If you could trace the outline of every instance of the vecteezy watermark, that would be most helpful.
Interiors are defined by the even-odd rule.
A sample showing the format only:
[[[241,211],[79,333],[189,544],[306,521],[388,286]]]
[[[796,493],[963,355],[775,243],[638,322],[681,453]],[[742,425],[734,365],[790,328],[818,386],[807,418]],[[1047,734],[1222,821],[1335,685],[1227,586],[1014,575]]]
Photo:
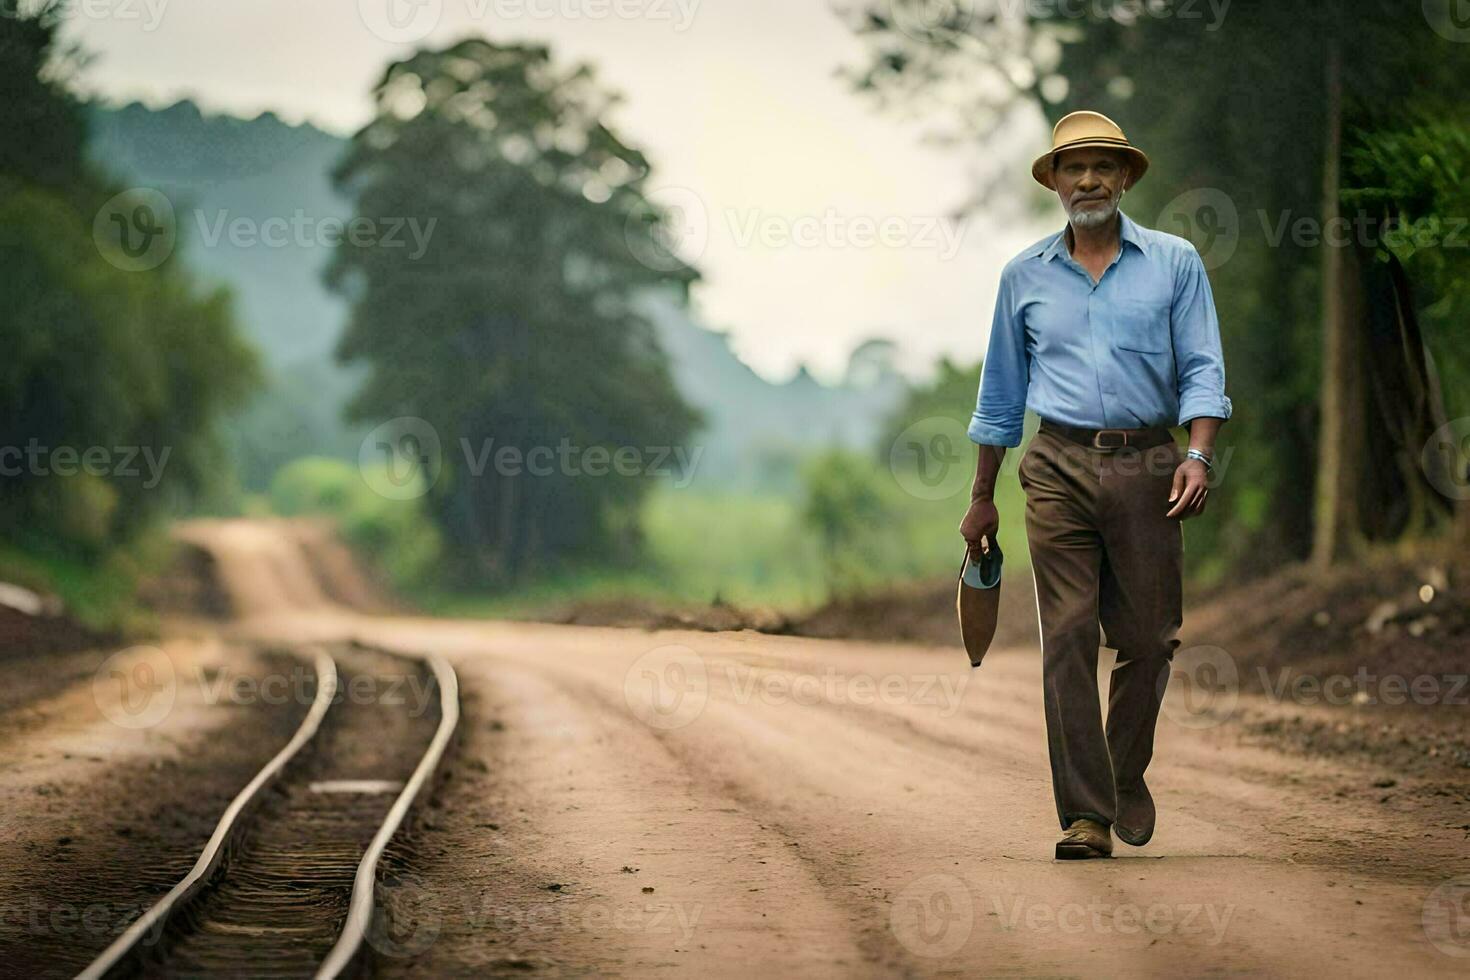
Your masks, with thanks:
[[[705,447],[695,446],[692,452],[683,446],[622,446],[614,448],[599,445],[580,447],[564,437],[554,446],[538,445],[527,448],[511,444],[496,445],[495,438],[486,438],[475,448],[469,439],[460,439],[467,470],[472,477],[482,477],[488,469],[501,476],[516,477],[522,476],[545,477],[556,475],[571,477],[599,477],[613,475],[624,477],[651,476],[675,478],[674,487],[684,490],[692,480]]]
[[[96,21],[110,20],[125,23],[136,23],[143,32],[155,32],[161,24],[170,0],[67,0],[51,8],[55,17]],[[47,0],[0,0],[0,18],[29,19],[47,7]]]
[[[1239,214],[1232,198],[1222,190],[1207,187],[1194,189],[1178,195],[1165,205],[1155,221],[1155,228],[1190,240],[1195,246],[1206,269],[1211,270],[1224,265],[1234,254],[1239,243],[1241,230]]]
[[[172,254],[177,242],[177,229],[173,205],[167,196],[154,189],[141,187],[126,190],[114,196],[101,207],[93,221],[93,241],[104,259],[118,269],[129,272],[149,271],[162,265]]]
[[[1408,221],[1395,217],[1386,220],[1363,210],[1324,221],[1313,215],[1299,215],[1289,209],[1273,214],[1261,208],[1256,212],[1266,243],[1275,249],[1289,240],[1292,245],[1303,248],[1313,248],[1321,246],[1340,247],[1356,244],[1370,249],[1381,247],[1393,250],[1409,247],[1419,250],[1435,248],[1454,249],[1470,249],[1470,217],[1450,216],[1430,216]]]
[[[710,227],[708,210],[700,196],[689,188],[668,186],[649,190],[642,201],[631,211],[625,222],[624,237],[630,252],[638,262],[657,272],[673,272],[692,264],[702,256],[709,243]]]
[[[1390,251],[1470,248],[1470,216],[1427,216],[1409,221],[1399,217],[1385,218],[1362,210],[1328,219],[1287,209],[1277,212],[1257,208],[1252,217],[1265,244],[1272,249],[1290,245],[1297,248],[1344,247],[1355,244],[1367,249],[1383,248]],[[1207,270],[1221,267],[1234,256],[1246,228],[1233,199],[1219,188],[1202,187],[1182,193],[1163,206],[1155,221],[1155,228],[1190,240],[1196,247]]]
[[[1470,0],[1422,0],[1422,9],[1425,19],[1433,31],[1446,40],[1457,43],[1470,43]]]
[[[358,0],[358,12],[363,25],[375,36],[388,43],[401,44],[413,43],[424,39],[438,26],[443,14],[444,5],[443,0]]]
[[[946,874],[930,874],[917,879],[907,885],[895,895],[889,909],[889,925],[896,939],[912,953],[927,958],[940,958],[953,955],[966,945],[974,929],[974,903],[968,885],[957,876]]]
[[[93,446],[87,447],[42,445],[33,437],[23,446],[0,446],[0,476],[73,477],[82,474],[101,477],[128,478],[142,478],[142,488],[150,490],[156,488],[162,479],[173,447],[129,446]]]
[[[442,445],[436,428],[426,420],[415,416],[404,416],[382,423],[365,436],[359,448],[359,472],[368,486],[382,497],[392,500],[416,499],[428,493],[438,481],[443,467]]]
[[[28,895],[22,900],[0,905],[0,922],[7,923],[24,935],[34,937],[57,937],[91,941],[108,939],[122,932],[146,910],[143,906],[98,902],[80,904],[56,901],[47,897]],[[156,945],[160,938],[164,924],[161,920],[146,932],[139,945],[146,948]]]
[[[192,216],[200,245],[211,250],[225,245],[239,249],[332,248],[347,246],[359,249],[401,250],[409,261],[418,261],[427,254],[439,218],[313,216],[298,208],[289,216],[254,217],[234,214],[228,209],[193,209]],[[113,266],[128,272],[150,271],[162,265],[176,249],[178,240],[177,214],[169,197],[154,188],[139,187],[119,193],[104,204],[94,219],[93,238],[100,254]]]
[[[457,20],[492,21],[501,23],[563,21],[640,20],[670,24],[675,33],[685,32],[691,27],[702,0],[448,0]],[[438,27],[445,14],[447,0],[357,0],[361,21],[373,35],[389,43],[413,43],[424,39]]]
[[[376,953],[392,958],[408,958],[422,953],[433,945],[442,930],[444,915],[440,899],[418,876],[402,871],[394,871],[386,874],[375,894],[375,903],[365,939]]]
[[[1459,417],[1444,424],[1429,437],[1420,453],[1420,464],[1429,482],[1439,493],[1452,500],[1470,500],[1470,417]]]
[[[889,454],[889,471],[901,489],[915,498],[932,501],[951,498],[965,491],[970,485],[973,472],[973,453],[966,426],[954,417],[934,416],[917,421],[905,428],[891,444]]]
[[[1171,19],[1183,21],[1202,21],[1205,32],[1214,32],[1222,26],[1232,0],[995,0],[986,4],[986,14],[1012,24],[1033,21],[1084,20],[1113,21],[1127,25],[1146,19]],[[971,30],[977,16],[978,0],[887,0],[886,9],[889,21],[902,33],[915,40],[927,43],[953,42]]]
[[[1182,727],[1193,729],[1212,728],[1232,718],[1238,704],[1240,692],[1240,673],[1234,658],[1221,647],[1202,645],[1176,650],[1169,670],[1161,672],[1159,680],[1163,695],[1162,712],[1169,719]]]
[[[1376,674],[1361,664],[1353,674],[1333,674],[1322,676],[1279,669],[1274,676],[1264,667],[1257,667],[1258,682],[1270,700],[1305,705],[1363,706],[1370,705],[1470,706],[1470,674],[1422,674],[1410,676],[1399,674]]]
[[[887,0],[886,9],[889,22],[903,34],[914,40],[927,43],[951,41],[968,32],[975,19],[977,0]]]
[[[1087,19],[1115,21],[1127,25],[1146,19],[1188,21],[1201,21],[1206,32],[1214,32],[1222,27],[1232,0],[998,0],[1001,9],[1013,14],[1020,10],[1032,20]]]
[[[691,724],[703,711],[709,699],[709,681],[707,664],[702,656],[687,646],[672,644],[658,647],[643,654],[630,665],[624,677],[624,701],[634,716],[651,727],[662,730],[672,730]]]
[[[644,202],[627,217],[624,239],[636,260],[656,271],[668,272],[698,261],[708,248],[712,234],[718,231],[734,248],[855,250],[910,249],[936,252],[942,261],[952,260],[960,251],[967,227],[966,221],[939,215],[851,214],[830,207],[818,213],[800,214],[772,213],[760,208],[726,208],[712,220],[709,208],[697,193],[684,187],[666,187],[649,191]]]
[[[164,720],[172,710],[177,696],[177,675],[173,661],[163,649],[150,646],[138,646],[115,652],[102,663],[94,674],[92,685],[94,700],[103,716],[119,727],[131,730],[151,728]]]
[[[537,21],[561,20],[565,21],[638,20],[669,24],[675,33],[683,33],[692,26],[702,0],[463,0],[471,19],[509,22],[526,20]]]
[[[617,932],[667,936],[682,945],[693,939],[704,913],[703,904],[652,900],[616,902],[601,900],[574,903],[551,903],[508,908],[502,901],[491,901],[489,896],[480,896],[472,907],[467,900],[464,910],[467,923],[477,931],[485,928],[520,935],[566,935],[577,931],[598,934]]]
[[[1100,476],[1167,476],[1175,473],[1185,464],[1184,451],[1177,443],[1165,443],[1149,448],[1125,447],[1101,453],[1089,446],[1057,439],[1054,443],[1029,446],[1021,457],[1032,454],[1044,457],[1054,466],[1069,468],[1095,469]],[[1213,468],[1207,471],[1206,486],[1212,488],[1222,483],[1234,454],[1234,446],[1229,446],[1217,451],[1213,459]]]
[[[485,437],[477,445],[467,437],[458,441],[464,472],[471,478],[482,478],[488,473],[515,478],[668,477],[677,489],[685,489],[693,480],[705,447],[665,446],[581,446],[564,437],[554,444],[526,446],[500,442],[494,437]],[[394,419],[377,426],[365,437],[359,448],[359,470],[370,489],[391,500],[408,500],[426,495],[439,480],[444,464],[444,449],[436,427],[421,417],[408,416]]]
[[[975,460],[965,424],[951,416],[932,416],[913,423],[896,437],[889,449],[889,472],[902,490],[922,500],[940,500],[954,497],[970,489]],[[1004,474],[1020,470],[1023,460],[1030,455],[1045,456],[1053,464],[1096,469],[1101,476],[1172,475],[1183,465],[1181,448],[1165,449],[1168,443],[1146,449],[1127,447],[1102,453],[1085,445],[1059,441],[1053,445],[1032,444],[1007,451],[999,471]],[[1223,483],[1236,447],[1228,446],[1216,451],[1212,468],[1206,474],[1206,487],[1213,488]]]
[[[197,702],[207,706],[297,705],[310,706],[316,698],[317,675],[304,664],[258,674],[240,672],[226,665],[215,670],[196,665],[190,672],[180,671],[167,653],[158,647],[138,646],[111,655],[93,675],[93,697],[104,717],[120,727],[136,731],[162,724],[190,684],[197,690]],[[380,705],[406,708],[411,718],[423,717],[436,702],[433,684],[425,675],[413,673],[356,674],[338,683],[331,704]]]
[[[943,262],[953,259],[963,243],[967,222],[937,215],[880,215],[846,214],[831,207],[818,214],[796,215],[768,213],[759,208],[731,209],[723,211],[724,224],[732,242],[741,250],[757,246],[772,250],[791,248],[840,250],[909,249],[935,251]]]
[[[555,899],[522,904],[508,903],[496,888],[476,889],[445,882],[431,888],[422,876],[390,871],[381,884],[366,941],[377,953],[394,959],[421,955],[451,925],[456,932],[512,937],[518,942],[543,943],[546,938],[582,934],[605,936],[615,933],[636,933],[644,936],[665,937],[676,946],[684,946],[694,939],[704,913],[703,904],[653,899],[647,887],[641,900],[614,901],[590,896],[573,899],[558,887]]]
[[[362,216],[345,219],[338,216],[309,216],[304,209],[296,209],[290,217],[275,216],[262,219],[236,215],[225,209],[209,212],[196,208],[194,218],[202,246],[215,249],[224,243],[236,248],[336,248],[345,244],[360,249],[406,250],[406,258],[416,262],[427,253],[438,218],[396,217],[373,218]]]
[[[272,671],[257,675],[236,671],[227,666],[215,671],[196,668],[191,679],[197,686],[202,704],[210,706],[295,705],[310,706],[315,700],[318,680],[314,671],[302,664],[285,671]],[[424,674],[411,672],[376,674],[362,673],[338,680],[330,704],[377,705],[408,708],[409,717],[422,718],[435,702],[435,687]]]
[[[1152,903],[1068,902],[1058,903],[1034,900],[1020,895],[1007,897],[996,895],[991,900],[993,914],[1002,930],[1074,935],[1090,933],[1099,935],[1204,937],[1204,945],[1215,946],[1222,942],[1236,908],[1234,903],[1221,906],[1210,903]]]
[[[959,708],[970,673],[930,673],[848,674],[829,667],[821,673],[761,670],[738,664],[726,664],[720,670],[736,704],[750,704],[814,706],[818,704],[841,705],[915,705],[936,707],[940,718],[952,717]]]
[[[1427,895],[1423,905],[1421,922],[1425,936],[1438,951],[1448,957],[1462,959],[1470,958],[1470,876],[1463,876],[1440,885]]]
[[[763,668],[735,662],[712,665],[694,649],[678,644],[661,646],[642,655],[629,667],[624,680],[625,701],[634,715],[652,727],[667,730],[686,726],[702,714],[709,700],[712,680],[721,680],[733,704],[744,706],[759,704],[773,707],[831,705],[919,706],[936,708],[940,717],[949,718],[959,710],[970,675],[948,673],[846,673],[830,667],[818,672]]]

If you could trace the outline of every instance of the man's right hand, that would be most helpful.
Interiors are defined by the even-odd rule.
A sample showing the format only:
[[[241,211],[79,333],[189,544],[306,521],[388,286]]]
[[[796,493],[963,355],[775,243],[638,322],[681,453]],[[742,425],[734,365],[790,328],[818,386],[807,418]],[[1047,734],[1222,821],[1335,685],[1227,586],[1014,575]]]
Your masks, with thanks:
[[[961,535],[967,543],[972,560],[978,560],[984,551],[995,541],[999,526],[999,515],[992,498],[978,498],[973,500],[959,528]],[[982,547],[982,539],[986,542]]]

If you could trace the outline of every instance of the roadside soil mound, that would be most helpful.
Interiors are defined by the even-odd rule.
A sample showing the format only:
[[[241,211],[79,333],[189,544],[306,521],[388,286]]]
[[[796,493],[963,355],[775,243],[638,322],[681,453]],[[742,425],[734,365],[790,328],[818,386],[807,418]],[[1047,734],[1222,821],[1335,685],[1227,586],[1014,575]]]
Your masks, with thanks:
[[[95,632],[64,615],[31,615],[0,605],[0,658],[73,652],[106,645],[116,641],[117,637]]]

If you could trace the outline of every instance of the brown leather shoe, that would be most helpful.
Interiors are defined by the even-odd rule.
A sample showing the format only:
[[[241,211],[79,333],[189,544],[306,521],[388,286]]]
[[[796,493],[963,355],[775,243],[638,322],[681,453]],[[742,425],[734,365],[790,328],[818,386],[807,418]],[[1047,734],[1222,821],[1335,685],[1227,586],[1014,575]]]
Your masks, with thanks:
[[[1146,785],[1141,781],[1136,789],[1129,791],[1119,791],[1117,795],[1118,814],[1113,829],[1120,840],[1132,846],[1141,847],[1148,843],[1154,832],[1156,817],[1155,805]]]
[[[1072,823],[1056,846],[1055,857],[1059,860],[1073,860],[1111,857],[1112,845],[1111,835],[1108,827],[1096,821],[1083,818]]]

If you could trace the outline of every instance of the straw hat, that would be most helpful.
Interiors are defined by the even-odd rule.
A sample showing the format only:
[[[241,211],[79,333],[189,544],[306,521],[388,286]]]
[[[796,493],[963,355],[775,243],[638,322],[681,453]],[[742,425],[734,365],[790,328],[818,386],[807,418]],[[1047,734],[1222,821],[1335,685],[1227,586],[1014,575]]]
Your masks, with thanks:
[[[1052,149],[1035,159],[1032,169],[1033,177],[1047,189],[1056,190],[1052,179],[1053,159],[1062,150],[1086,148],[1104,148],[1118,151],[1128,158],[1130,173],[1124,189],[1130,189],[1146,172],[1149,166],[1149,159],[1142,151],[1130,144],[1120,127],[1111,119],[1095,111],[1081,110],[1065,115],[1054,127]]]

